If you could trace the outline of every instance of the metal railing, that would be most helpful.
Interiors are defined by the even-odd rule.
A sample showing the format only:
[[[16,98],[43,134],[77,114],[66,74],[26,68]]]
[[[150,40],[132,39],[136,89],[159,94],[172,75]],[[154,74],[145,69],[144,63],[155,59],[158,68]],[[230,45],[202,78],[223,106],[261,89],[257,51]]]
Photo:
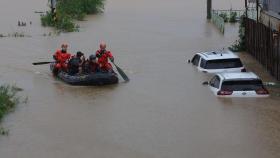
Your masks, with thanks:
[[[242,15],[244,14],[245,10],[234,10],[230,9],[228,10],[212,10],[215,12],[219,15],[221,14],[225,14],[229,17],[231,13],[236,13],[236,17],[237,19],[235,20],[239,20]]]
[[[256,20],[257,18],[257,10],[255,9],[248,9],[247,11],[247,15],[249,19]]]
[[[225,22],[236,22],[240,20],[245,11],[243,10],[235,10],[229,9],[231,10],[212,10],[212,19],[211,19],[212,21],[221,32],[224,33],[225,29]]]

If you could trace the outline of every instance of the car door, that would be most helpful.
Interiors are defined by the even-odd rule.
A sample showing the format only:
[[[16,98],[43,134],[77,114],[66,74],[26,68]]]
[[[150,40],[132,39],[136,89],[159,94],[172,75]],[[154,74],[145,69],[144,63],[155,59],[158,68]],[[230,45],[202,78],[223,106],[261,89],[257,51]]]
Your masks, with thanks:
[[[217,75],[216,75],[210,80],[209,85],[210,89],[216,96],[217,94],[218,90],[219,92],[221,80],[219,76]]]

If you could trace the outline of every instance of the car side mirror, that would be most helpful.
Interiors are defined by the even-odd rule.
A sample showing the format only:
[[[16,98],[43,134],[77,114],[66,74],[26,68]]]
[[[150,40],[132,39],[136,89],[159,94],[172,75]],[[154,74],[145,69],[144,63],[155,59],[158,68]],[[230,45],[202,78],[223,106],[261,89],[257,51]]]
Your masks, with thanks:
[[[202,83],[202,85],[206,85],[205,86],[210,84],[208,83],[210,82],[206,81]]]
[[[188,60],[188,63],[191,63],[191,60]]]

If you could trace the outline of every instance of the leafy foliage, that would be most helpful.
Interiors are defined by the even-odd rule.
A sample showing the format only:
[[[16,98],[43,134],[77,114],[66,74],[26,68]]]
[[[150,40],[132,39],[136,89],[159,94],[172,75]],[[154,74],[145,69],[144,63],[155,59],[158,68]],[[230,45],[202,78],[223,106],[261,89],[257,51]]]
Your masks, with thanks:
[[[237,20],[236,21],[237,15],[237,13],[235,12],[230,12],[229,22],[231,23],[235,23]]]
[[[224,19],[224,22],[228,22],[229,18],[228,19],[228,14],[226,13],[221,13],[218,15]]]
[[[237,40],[235,44],[234,44],[230,47],[228,48],[231,50],[235,52],[241,51],[245,51],[246,50],[245,39],[245,19],[244,21],[245,16],[243,16],[245,15],[241,16],[239,29],[239,40]]]
[[[0,121],[1,121],[5,114],[6,114],[12,111],[17,104],[20,103],[20,98],[16,96],[19,91],[22,91],[22,89],[15,86],[3,85],[5,86],[0,86]],[[9,132],[0,126],[0,135],[7,135],[8,133]],[[27,97],[25,101],[24,100],[25,104],[27,101]]]
[[[58,0],[56,8],[56,12],[54,16],[51,12],[47,12],[47,14],[41,17],[41,21],[43,26],[50,26],[66,32],[70,32],[77,31],[78,27],[78,26],[74,24],[74,20],[83,20],[86,14],[93,14],[101,12],[104,10],[104,0]]]

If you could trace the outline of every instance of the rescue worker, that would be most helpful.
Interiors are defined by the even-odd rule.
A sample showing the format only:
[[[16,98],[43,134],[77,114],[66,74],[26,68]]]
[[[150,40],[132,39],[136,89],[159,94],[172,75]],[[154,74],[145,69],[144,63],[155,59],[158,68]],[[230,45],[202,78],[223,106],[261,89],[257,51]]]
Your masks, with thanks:
[[[82,69],[85,62],[85,58],[83,53],[79,51],[78,51],[75,56],[74,56],[69,60],[68,67],[68,74],[71,75],[82,74]]]
[[[68,45],[66,44],[62,44],[61,47],[61,49],[56,51],[54,55],[53,56],[54,59],[56,63],[55,66],[53,73],[56,75],[59,71],[65,71],[66,73],[67,69],[67,63],[70,58],[71,58],[71,54],[67,52],[67,49]]]
[[[96,60],[96,56],[97,55],[93,54],[91,55],[90,55],[88,60],[86,61],[85,66],[85,70],[83,70],[87,73],[95,73],[100,71],[99,66],[99,65]]]
[[[111,52],[107,50],[106,49],[106,43],[102,42],[100,44],[100,49],[96,51],[96,56],[98,59],[98,63],[101,70],[101,71],[108,72],[112,72],[113,70],[112,66],[108,61],[109,58],[112,62],[114,62],[114,58]]]

